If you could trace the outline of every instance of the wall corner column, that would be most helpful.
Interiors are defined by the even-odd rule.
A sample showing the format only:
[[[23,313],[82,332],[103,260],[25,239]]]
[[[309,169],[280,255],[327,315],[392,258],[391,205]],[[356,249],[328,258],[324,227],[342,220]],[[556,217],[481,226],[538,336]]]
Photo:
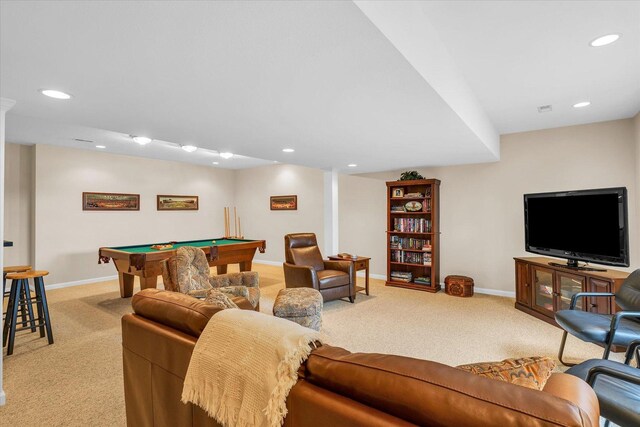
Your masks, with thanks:
[[[324,233],[325,237],[324,244],[324,251],[325,255],[332,255],[339,253],[339,233],[338,190],[339,186],[338,181],[339,176],[337,170],[324,171]]]
[[[0,98],[0,201],[2,201],[0,211],[0,236],[2,241],[4,237],[4,209],[5,205],[4,200],[4,185],[5,163],[5,129],[6,113],[15,105],[15,101],[7,98]],[[3,387],[3,357],[0,357],[0,406],[3,406],[6,402],[6,396]],[[0,268],[4,267],[4,247],[0,245]]]

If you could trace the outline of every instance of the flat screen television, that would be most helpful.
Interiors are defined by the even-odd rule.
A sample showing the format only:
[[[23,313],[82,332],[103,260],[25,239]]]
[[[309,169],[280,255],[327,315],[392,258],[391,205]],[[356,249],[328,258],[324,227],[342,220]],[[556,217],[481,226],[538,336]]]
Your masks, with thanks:
[[[524,194],[525,234],[525,248],[527,252],[569,259],[566,266],[578,268],[578,261],[591,262],[599,264],[629,267],[629,257],[627,199],[627,191],[625,187],[530,194]]]

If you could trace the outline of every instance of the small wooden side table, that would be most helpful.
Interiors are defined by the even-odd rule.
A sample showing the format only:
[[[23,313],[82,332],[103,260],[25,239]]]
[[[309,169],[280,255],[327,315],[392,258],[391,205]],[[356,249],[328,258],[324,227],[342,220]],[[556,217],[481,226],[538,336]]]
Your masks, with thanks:
[[[340,257],[336,255],[333,255],[328,257],[330,260],[347,261],[351,261],[354,265],[354,271],[356,272],[361,270],[365,270],[365,287],[359,286],[358,287],[356,283],[356,292],[364,290],[367,296],[369,293],[369,260],[372,258],[359,256],[355,258],[350,258]],[[356,280],[356,278],[353,279]]]

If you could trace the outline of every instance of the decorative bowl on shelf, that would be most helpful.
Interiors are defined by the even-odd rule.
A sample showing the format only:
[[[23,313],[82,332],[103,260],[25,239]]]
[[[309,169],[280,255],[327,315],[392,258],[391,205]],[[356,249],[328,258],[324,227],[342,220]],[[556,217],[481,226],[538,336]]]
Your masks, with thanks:
[[[405,204],[405,208],[407,212],[416,212],[421,211],[423,206],[421,202],[415,201],[410,201]]]

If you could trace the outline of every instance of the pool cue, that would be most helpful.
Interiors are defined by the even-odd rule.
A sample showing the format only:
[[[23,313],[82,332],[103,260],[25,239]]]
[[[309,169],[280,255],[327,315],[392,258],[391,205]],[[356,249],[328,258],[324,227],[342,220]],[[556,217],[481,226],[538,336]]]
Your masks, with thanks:
[[[237,221],[237,210],[235,206],[234,207],[234,237],[236,237],[238,236]]]
[[[227,226],[226,237],[229,237],[230,235],[230,222],[229,207],[226,207],[226,220]]]
[[[228,237],[228,220],[227,211],[227,207],[224,207],[224,221],[225,233],[225,237]]]
[[[243,237],[241,229],[241,221],[239,216],[238,218],[238,226],[239,238],[242,239]]]

